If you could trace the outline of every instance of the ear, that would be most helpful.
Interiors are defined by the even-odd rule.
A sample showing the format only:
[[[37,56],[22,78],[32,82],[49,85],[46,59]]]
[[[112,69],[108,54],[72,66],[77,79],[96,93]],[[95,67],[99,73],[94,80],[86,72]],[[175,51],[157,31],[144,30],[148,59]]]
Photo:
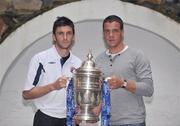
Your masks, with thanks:
[[[124,39],[124,31],[123,29],[121,33],[122,38],[122,42]]]
[[[56,42],[56,38],[54,34],[52,34],[52,38],[54,42]]]
[[[74,34],[72,40],[74,43],[75,39],[75,35]]]

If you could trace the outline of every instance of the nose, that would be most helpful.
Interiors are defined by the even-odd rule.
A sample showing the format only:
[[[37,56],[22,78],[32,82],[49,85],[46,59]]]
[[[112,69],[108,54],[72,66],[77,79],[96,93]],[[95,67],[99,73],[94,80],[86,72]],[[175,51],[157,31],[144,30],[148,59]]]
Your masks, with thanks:
[[[109,36],[113,36],[114,33],[111,29],[109,32]]]
[[[67,34],[63,34],[65,35],[63,37],[65,41],[67,38]]]
[[[113,31],[110,31],[109,34],[110,37],[114,36],[113,35]]]

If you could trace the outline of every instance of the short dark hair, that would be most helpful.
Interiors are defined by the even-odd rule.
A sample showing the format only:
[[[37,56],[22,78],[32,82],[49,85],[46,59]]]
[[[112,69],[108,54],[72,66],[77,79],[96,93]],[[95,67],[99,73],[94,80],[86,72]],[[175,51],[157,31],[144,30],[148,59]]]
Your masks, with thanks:
[[[55,34],[57,27],[66,26],[70,26],[72,28],[73,32],[73,35],[75,33],[74,26],[73,20],[72,22],[69,18],[63,16],[61,17],[57,17],[56,21],[54,22],[53,29],[53,34]]]
[[[115,15],[109,15],[111,16],[106,17],[103,22],[103,28],[104,30],[104,25],[106,22],[110,22],[110,23],[115,21],[119,23],[120,25],[120,29],[123,30],[124,29],[124,25],[123,20],[119,17]]]

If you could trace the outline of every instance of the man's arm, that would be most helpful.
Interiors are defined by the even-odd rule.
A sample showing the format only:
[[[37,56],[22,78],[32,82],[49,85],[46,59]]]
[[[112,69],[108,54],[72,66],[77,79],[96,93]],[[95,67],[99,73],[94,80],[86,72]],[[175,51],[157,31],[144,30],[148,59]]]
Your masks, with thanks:
[[[51,83],[47,85],[43,86],[39,86],[33,87],[33,88],[29,90],[25,90],[22,92],[23,98],[27,100],[32,99],[38,98],[45,95],[54,90],[58,90],[62,88],[65,88],[66,87],[67,79],[68,78],[62,77],[61,77],[58,79],[53,83]]]
[[[109,80],[108,78],[108,82],[111,90],[112,89],[125,88],[127,90],[133,93],[136,91],[136,85],[134,81],[128,80],[128,81],[116,76],[112,76],[112,78],[111,76]]]

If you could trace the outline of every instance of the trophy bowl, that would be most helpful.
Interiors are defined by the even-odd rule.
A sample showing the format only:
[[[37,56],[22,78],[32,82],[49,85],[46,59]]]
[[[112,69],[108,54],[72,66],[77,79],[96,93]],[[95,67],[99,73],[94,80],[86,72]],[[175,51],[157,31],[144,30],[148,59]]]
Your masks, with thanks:
[[[93,57],[91,53],[89,53],[87,57],[89,58],[85,61],[83,63],[81,67],[75,70],[73,78],[74,85],[75,101],[76,106],[78,107],[80,111],[77,111],[79,112],[75,114],[74,118],[79,120],[90,121],[98,121],[99,119],[99,117],[92,112],[92,109],[100,104],[101,98],[101,71],[95,67],[95,64],[93,60],[92,59]]]

